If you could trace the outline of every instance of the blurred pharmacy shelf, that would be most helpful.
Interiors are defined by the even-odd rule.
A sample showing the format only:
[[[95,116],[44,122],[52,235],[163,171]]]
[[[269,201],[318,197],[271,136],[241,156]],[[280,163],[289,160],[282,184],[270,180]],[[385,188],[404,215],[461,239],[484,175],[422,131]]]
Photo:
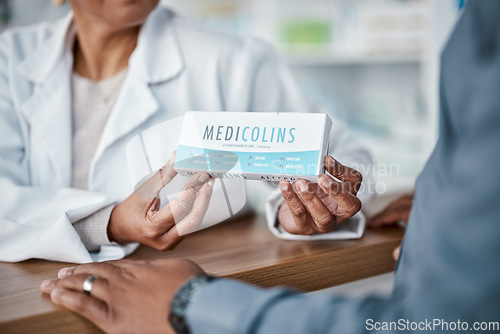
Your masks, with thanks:
[[[41,1],[39,0],[0,0],[0,32],[10,27],[15,26],[37,23],[43,21],[51,21],[59,18],[65,15],[69,10],[69,5],[67,4],[61,7],[52,6],[52,1],[46,0]]]
[[[357,65],[397,64],[416,64],[422,62],[422,56],[419,54],[392,54],[370,55],[355,54],[321,53],[313,53],[315,54],[308,53],[302,54],[299,53],[295,54],[285,54],[284,57],[285,61],[291,66],[325,66],[329,65],[334,66]]]
[[[377,164],[383,166],[399,164],[397,175],[382,175],[382,179],[392,186],[399,182],[406,184],[413,182],[425,163],[437,138],[438,112],[438,88],[439,56],[444,43],[459,13],[457,0],[182,0],[162,0],[163,5],[170,6],[181,15],[200,20],[211,26],[236,33],[255,36],[265,40],[277,49],[288,64],[304,95],[312,101],[325,107],[331,116],[346,123],[357,137],[372,150]],[[31,23],[59,18],[69,10],[67,3],[62,9],[52,6],[50,1],[30,0],[0,0],[0,27]]]

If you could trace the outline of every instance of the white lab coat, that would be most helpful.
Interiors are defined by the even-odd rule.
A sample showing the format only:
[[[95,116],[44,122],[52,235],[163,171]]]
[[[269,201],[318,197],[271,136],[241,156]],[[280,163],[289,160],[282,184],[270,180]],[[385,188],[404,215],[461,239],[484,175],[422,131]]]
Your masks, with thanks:
[[[75,37],[71,14],[58,22],[11,29],[0,37],[0,261],[19,261],[31,258],[38,258],[79,263],[121,258],[135,249],[136,244],[103,246],[98,253],[89,253],[71,224],[111,204],[121,201],[129,195],[133,187],[129,178],[125,153],[127,143],[139,133],[157,124],[182,115],[186,110],[233,111],[301,112],[314,110],[302,98],[290,76],[289,72],[269,46],[259,40],[216,31],[180,17],[160,5],[151,14],[141,29],[137,46],[130,59],[128,74],[116,103],[107,122],[90,169],[88,191],[71,188],[72,136],[72,103],[71,99],[72,45]],[[342,128],[334,126],[331,150],[341,162],[366,165],[371,162],[369,154],[363,149],[350,141]],[[270,210],[276,210],[277,199]]]

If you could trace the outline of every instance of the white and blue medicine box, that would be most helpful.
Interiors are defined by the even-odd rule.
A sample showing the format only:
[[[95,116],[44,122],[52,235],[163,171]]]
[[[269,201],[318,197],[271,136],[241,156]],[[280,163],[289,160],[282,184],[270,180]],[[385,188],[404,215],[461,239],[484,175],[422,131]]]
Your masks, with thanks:
[[[250,112],[207,112],[189,111],[184,114],[174,168],[180,175],[190,175],[202,171],[216,177],[275,181],[282,180],[296,181],[302,179],[317,182],[319,176],[324,173],[324,158],[328,153],[328,148],[331,125],[329,115],[318,113],[272,113]]]

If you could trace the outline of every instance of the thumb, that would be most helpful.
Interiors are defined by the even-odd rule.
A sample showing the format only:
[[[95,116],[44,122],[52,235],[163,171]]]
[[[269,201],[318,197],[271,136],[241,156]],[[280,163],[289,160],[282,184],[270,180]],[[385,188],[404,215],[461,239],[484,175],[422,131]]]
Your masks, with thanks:
[[[151,200],[157,197],[162,188],[166,186],[178,173],[174,170],[174,164],[176,151],[174,151],[166,165],[159,170],[151,177],[140,186],[133,194],[146,199]]]

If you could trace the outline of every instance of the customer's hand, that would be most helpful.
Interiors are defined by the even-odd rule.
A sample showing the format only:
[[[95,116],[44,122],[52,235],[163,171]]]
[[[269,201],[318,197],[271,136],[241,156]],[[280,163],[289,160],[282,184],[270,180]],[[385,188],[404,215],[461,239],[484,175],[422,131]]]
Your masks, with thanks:
[[[194,262],[178,259],[163,259],[149,262],[123,260],[104,263],[91,263],[72,268],[63,268],[58,275],[59,279],[50,280],[42,282],[41,288],[42,292],[49,294],[52,302],[73,311],[89,320],[108,333],[168,333],[173,331],[168,320],[171,302],[178,289],[186,282],[193,277],[204,273]],[[90,274],[97,276],[92,288],[90,296],[83,293],[83,283]]]
[[[390,225],[395,224],[401,221],[408,222],[409,216],[411,210],[414,194],[412,193],[400,197],[392,202],[381,212],[368,220],[368,226],[378,227],[386,225]]]
[[[168,163],[135,191],[132,195],[115,207],[112,212],[108,226],[108,235],[110,240],[120,243],[137,242],[150,246],[156,249],[163,250],[171,249],[181,240],[183,236],[196,230],[201,223],[208,208],[212,193],[214,181],[207,173],[199,173],[191,177],[179,194],[176,200],[159,209],[160,201],[158,195],[161,189],[175,177],[176,173],[173,168],[174,157]]]
[[[357,171],[341,164],[329,155],[325,159],[325,169],[341,182],[337,181],[327,174],[320,176],[318,184],[309,182],[305,180],[300,180],[293,185],[286,181],[280,181],[279,187],[285,200],[278,213],[278,218],[281,225],[288,233],[308,235],[318,233],[329,233],[338,225],[355,214],[361,209],[362,203],[356,196],[362,181],[362,175]]]
[[[407,223],[409,219],[409,215],[411,210],[414,194],[414,193],[402,196],[391,203],[381,212],[368,220],[368,225],[374,227],[379,227],[387,225],[391,225],[396,224],[402,221]],[[393,253],[393,257],[396,261],[399,259],[400,249],[400,245],[394,249]]]

